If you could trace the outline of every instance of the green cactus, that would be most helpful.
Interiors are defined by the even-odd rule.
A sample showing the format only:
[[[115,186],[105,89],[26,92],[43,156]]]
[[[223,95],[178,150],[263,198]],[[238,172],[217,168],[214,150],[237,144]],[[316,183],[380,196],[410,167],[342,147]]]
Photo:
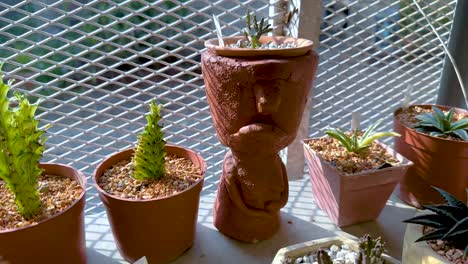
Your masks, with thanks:
[[[316,256],[318,264],[333,264],[333,263],[330,257],[326,251],[324,249],[320,248],[316,253]]]
[[[162,127],[158,123],[161,119],[160,110],[162,105],[156,105],[153,99],[149,105],[150,113],[146,116],[147,124],[143,132],[139,136],[135,155],[133,160],[135,167],[133,177],[139,180],[152,179],[160,179],[165,174],[165,158],[166,154],[165,149],[165,142],[163,139],[164,134],[161,129]]]
[[[368,234],[367,234],[360,238],[359,245],[359,250],[358,255],[356,261],[357,264],[384,264],[385,260],[383,259],[382,255],[384,251],[384,247],[385,243],[382,242],[380,237],[374,239]]]
[[[408,219],[402,222],[409,223],[418,224],[434,228],[435,230],[424,235],[416,240],[415,242],[431,240],[442,240],[447,242],[459,249],[464,250],[464,257],[468,259],[468,205],[464,203],[449,193],[437,187],[432,187],[443,197],[446,202],[445,204],[433,205],[426,205],[422,208],[432,211],[432,214],[421,215]]]
[[[415,128],[418,131],[430,134],[432,136],[438,137],[443,136],[450,135],[468,142],[468,118],[463,118],[455,122],[453,122],[454,113],[456,113],[452,107],[445,115],[439,107],[432,107],[433,113],[428,113],[416,116],[419,121]]]
[[[251,18],[250,11],[247,11],[246,16],[246,26],[242,31],[247,39],[251,42],[251,46],[252,48],[256,48],[261,46],[261,44],[259,40],[262,35],[272,31],[274,29],[270,28],[271,24],[265,24],[265,18],[261,18],[260,24],[258,24],[256,15],[253,15],[253,21],[252,23]]]
[[[15,195],[15,202],[19,211],[26,219],[30,219],[39,211],[41,204],[37,188],[37,177],[40,176],[43,170],[39,168],[39,162],[45,149],[44,142],[46,138],[42,136],[45,131],[38,129],[38,121],[34,116],[37,108],[37,104],[31,104],[25,96],[19,93],[15,93],[14,97],[9,100],[7,96],[12,82],[4,83],[0,69],[0,173],[0,179],[6,182],[8,189]],[[18,101],[18,106],[13,108],[10,105],[14,99]]]

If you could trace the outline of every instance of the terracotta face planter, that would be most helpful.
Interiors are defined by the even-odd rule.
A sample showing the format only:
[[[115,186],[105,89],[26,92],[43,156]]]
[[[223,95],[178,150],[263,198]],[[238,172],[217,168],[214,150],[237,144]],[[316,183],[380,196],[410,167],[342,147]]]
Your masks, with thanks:
[[[15,264],[48,263],[66,263],[81,264],[86,262],[85,247],[84,214],[86,182],[86,178],[78,171],[68,166],[57,164],[45,164],[39,165],[44,169],[46,174],[53,175],[64,176],[72,179],[79,183],[83,190],[80,197],[68,208],[60,213],[35,225],[25,227],[6,231],[0,231],[0,255],[3,259],[0,258],[0,264],[3,260]]]
[[[298,53],[296,49],[268,50],[236,49],[221,48],[210,45],[213,41],[207,41],[206,46],[210,49],[202,54],[202,68],[209,105],[219,140],[231,149],[224,158],[223,171],[214,210],[214,224],[219,231],[230,237],[247,242],[254,242],[270,238],[279,227],[279,211],[288,201],[288,180],[285,167],[277,153],[288,145],[294,140],[310,90],[318,61],[318,56],[311,50],[312,42],[300,40],[309,44]],[[262,37],[262,41],[300,41],[296,39],[280,37]],[[225,39],[225,43],[235,42],[238,38]],[[226,49],[230,52],[225,54]]]
[[[306,139],[303,143],[305,157],[307,161],[312,187],[313,195],[320,208],[325,211],[333,222],[339,226],[345,226],[362,222],[373,220],[378,217],[395,187],[412,163],[382,143],[378,143],[391,155],[400,162],[399,166],[385,168],[376,170],[366,171],[350,175],[345,175],[339,171],[309,147]]]
[[[202,189],[206,168],[206,164],[202,157],[190,150],[166,144],[166,154],[186,158],[201,169],[202,175],[200,180],[185,190],[170,196],[146,200],[137,200],[127,199],[106,193],[99,185],[95,184],[105,208],[117,246],[122,256],[128,261],[132,263],[145,256],[149,263],[167,263],[177,257],[192,246],[195,234],[200,194]],[[94,180],[96,184],[104,172],[118,162],[130,159],[135,149],[129,149],[113,155],[106,159],[99,165],[94,173]]]
[[[408,170],[407,174],[403,177],[399,186],[399,195],[401,199],[407,203],[420,208],[422,204],[427,204],[442,203],[443,201],[440,196],[431,186],[435,186],[444,189],[461,200],[465,200],[465,189],[468,188],[468,142],[464,141],[458,141],[434,137],[417,131],[404,125],[398,120],[397,116],[402,110],[401,108],[394,111],[394,131],[402,135],[395,139],[395,149],[414,163],[414,166]],[[432,105],[416,105],[420,107],[432,109]],[[468,114],[466,110],[456,109],[456,112]],[[449,107],[441,106],[437,107],[448,111]]]
[[[358,253],[359,248],[358,241],[354,240],[343,237],[338,236],[334,237],[324,238],[306,242],[293,245],[280,249],[273,260],[272,264],[284,264],[289,258],[293,259],[315,252],[321,248],[328,248],[333,245],[339,246],[344,245],[348,245],[351,250]],[[401,262],[385,254],[382,254],[386,264],[399,264]],[[418,263],[416,262],[402,262],[405,263]]]

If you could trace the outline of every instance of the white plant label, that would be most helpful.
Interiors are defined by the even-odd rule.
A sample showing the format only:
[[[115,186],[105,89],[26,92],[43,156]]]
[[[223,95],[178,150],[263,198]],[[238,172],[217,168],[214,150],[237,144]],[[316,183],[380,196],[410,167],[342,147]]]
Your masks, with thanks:
[[[225,46],[224,43],[222,35],[222,33],[218,18],[213,13],[213,19],[216,30],[217,35],[218,39],[219,46],[223,47]]]
[[[409,84],[407,89],[405,93],[405,95],[401,103],[401,105],[403,109],[407,109],[409,107],[411,98],[412,90],[413,92],[414,86],[411,84]]]
[[[358,131],[360,128],[360,113],[358,112],[353,112],[352,115],[351,127],[351,131]]]

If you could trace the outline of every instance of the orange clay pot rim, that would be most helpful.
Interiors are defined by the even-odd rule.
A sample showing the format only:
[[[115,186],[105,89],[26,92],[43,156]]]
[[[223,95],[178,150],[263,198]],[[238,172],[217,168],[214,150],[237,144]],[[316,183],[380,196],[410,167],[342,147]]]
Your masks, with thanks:
[[[39,225],[42,223],[46,222],[63,214],[73,207],[79,202],[82,200],[86,192],[87,182],[86,178],[81,171],[78,170],[73,167],[67,165],[56,163],[39,163],[42,165],[49,165],[65,167],[71,169],[76,172],[79,178],[81,178],[82,182],[78,181],[77,181],[83,190],[78,199],[77,199],[70,205],[67,208],[60,212],[36,223],[31,224],[23,227],[3,230],[0,230],[0,235],[2,234],[11,233],[22,230],[34,227]],[[57,176],[62,176],[66,177],[63,175],[54,175]]]
[[[202,163],[201,170],[201,177],[194,183],[191,186],[184,190],[175,194],[149,199],[134,199],[124,198],[107,192],[100,187],[97,182],[97,170],[108,160],[114,156],[121,153],[129,151],[134,151],[135,147],[128,148],[110,155],[106,158],[100,163],[98,165],[93,173],[93,184],[98,191],[100,193],[106,196],[114,199],[123,201],[128,202],[142,203],[147,202],[157,201],[167,199],[181,194],[190,190],[194,188],[202,182],[203,182],[206,172],[206,163],[202,156],[190,149],[170,144],[166,144],[165,147],[173,147],[185,150],[186,151],[191,152],[201,158]],[[100,178],[103,175],[99,175]]]
[[[353,177],[357,178],[360,177],[377,172],[383,172],[393,170],[399,168],[411,167],[414,163],[399,153],[394,150],[394,149],[378,140],[374,141],[387,151],[386,152],[393,156],[393,157],[399,161],[399,165],[397,166],[388,167],[381,169],[368,170],[355,173],[346,175],[342,172],[338,170],[327,161],[319,154],[310,147],[307,142],[311,140],[321,138],[328,137],[330,136],[323,136],[319,137],[309,138],[302,140],[302,144],[310,151],[315,154],[318,158],[340,175],[340,177],[344,177],[348,178]]]
[[[228,46],[220,47],[218,38],[213,38],[209,39],[204,42],[204,46],[209,49],[219,50],[240,51],[255,51],[259,53],[264,52],[277,51],[294,50],[307,48],[312,49],[314,42],[311,40],[303,38],[297,38],[282,36],[263,36],[259,39],[261,44],[265,44],[266,42],[261,40],[267,39],[272,40],[277,42],[286,39],[293,39],[297,42],[301,42],[302,45],[292,48],[281,48],[265,49],[243,48],[233,48]],[[246,40],[246,36],[233,36],[231,37],[223,37],[223,41],[237,40],[242,39]]]
[[[400,121],[397,117],[397,112],[402,111],[402,107],[400,107],[395,110],[393,114],[394,120],[396,122],[400,125],[421,136],[426,137],[442,142],[453,142],[463,144],[468,144],[468,141],[460,140],[454,140],[437,137],[424,133],[418,131],[413,128],[407,126],[400,122]],[[453,107],[441,105],[433,104],[413,104],[415,105],[411,105],[407,108],[413,107],[417,107],[416,106],[424,108],[431,108],[434,106],[441,108],[453,108],[457,111],[462,112],[468,114],[468,111],[457,107]]]

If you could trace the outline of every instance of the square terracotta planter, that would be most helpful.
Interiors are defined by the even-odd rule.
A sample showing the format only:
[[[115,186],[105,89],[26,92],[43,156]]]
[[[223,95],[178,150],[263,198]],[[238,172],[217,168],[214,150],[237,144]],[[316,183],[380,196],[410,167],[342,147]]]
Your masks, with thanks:
[[[349,246],[351,250],[357,252],[358,250],[358,244],[357,239],[350,239],[345,237],[339,236],[331,237],[319,239],[297,244],[286,247],[279,250],[271,264],[285,264],[288,258],[292,258],[294,259],[311,253],[316,251],[320,248],[328,248],[333,245],[341,246],[345,244]],[[401,262],[385,254],[382,254],[386,264],[399,264]]]
[[[391,148],[380,142],[378,142],[387,152],[400,162],[399,166],[385,168],[358,173],[351,175],[345,175],[339,171],[310,148],[307,143],[310,139],[303,141],[304,151],[309,170],[314,198],[321,209],[325,211],[333,222],[339,226],[345,226],[362,222],[373,220],[378,217],[395,187],[407,170],[413,163],[401,155],[397,153]]]

